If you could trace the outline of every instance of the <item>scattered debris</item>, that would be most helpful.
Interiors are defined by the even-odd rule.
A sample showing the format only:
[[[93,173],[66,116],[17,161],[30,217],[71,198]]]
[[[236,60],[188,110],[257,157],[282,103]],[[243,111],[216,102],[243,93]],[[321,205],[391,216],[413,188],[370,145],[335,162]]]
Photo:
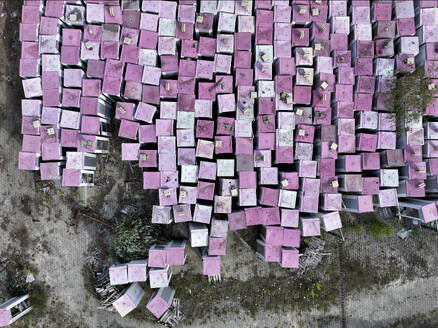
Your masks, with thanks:
[[[322,261],[323,256],[331,255],[331,253],[322,253],[323,249],[324,249],[325,243],[321,238],[311,237],[308,243],[308,245],[303,254],[300,255],[299,268],[299,274],[304,274],[307,270],[316,268]]]
[[[409,230],[403,229],[398,232],[397,231],[397,236],[401,238],[403,240],[407,240],[412,232],[412,230]]]
[[[157,322],[162,325],[166,327],[176,327],[184,318],[185,317],[183,313],[180,309],[180,300],[176,298],[174,298],[171,306],[163,315]]]

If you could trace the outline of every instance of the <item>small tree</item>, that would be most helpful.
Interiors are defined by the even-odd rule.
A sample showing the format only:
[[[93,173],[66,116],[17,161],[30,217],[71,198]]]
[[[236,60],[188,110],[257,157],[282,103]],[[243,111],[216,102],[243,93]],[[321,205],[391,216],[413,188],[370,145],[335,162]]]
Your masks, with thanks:
[[[390,83],[390,88],[388,92],[388,104],[396,114],[396,118],[398,122],[404,120],[405,115],[411,120],[418,120],[424,113],[427,106],[432,102],[434,94],[433,84],[430,78],[426,77],[424,70],[418,67],[415,71],[409,72],[399,72]]]
[[[148,251],[152,244],[162,241],[160,237],[160,231],[157,226],[152,224],[149,218],[146,217],[144,212],[137,211],[130,214],[128,218],[116,227],[116,236],[113,245],[114,253],[123,261],[128,262],[132,260],[143,259],[148,256]]]

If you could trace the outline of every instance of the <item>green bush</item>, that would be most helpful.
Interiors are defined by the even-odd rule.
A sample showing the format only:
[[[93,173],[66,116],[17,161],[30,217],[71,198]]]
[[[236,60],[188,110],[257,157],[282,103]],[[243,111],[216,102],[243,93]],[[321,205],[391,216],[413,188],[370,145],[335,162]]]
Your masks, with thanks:
[[[123,222],[116,226],[116,236],[113,245],[114,252],[120,260],[127,262],[133,260],[146,258],[148,255],[148,251],[152,244],[160,241],[160,231],[156,226],[151,223],[150,219],[145,216],[144,212],[134,212]]]
[[[426,77],[424,70],[419,68],[412,72],[401,72],[397,74],[390,84],[390,89],[387,94],[388,100],[388,104],[396,114],[397,121],[400,121],[404,119],[406,114],[412,120],[418,120],[423,114],[427,106],[432,102],[434,95],[434,90],[429,87],[432,82],[430,78]]]
[[[363,229],[362,225],[358,223],[353,223],[355,224],[347,225],[344,228],[344,230],[345,232],[350,233],[350,232],[353,233],[353,232],[357,234],[362,234],[363,230]]]
[[[373,221],[367,225],[367,229],[369,232],[371,234],[377,238],[380,239],[385,236],[392,236],[393,234],[393,230],[390,225],[384,222],[380,221]]]
[[[29,291],[30,305],[31,305],[33,309],[33,313],[34,317],[38,317],[44,315],[46,311],[47,308],[48,298],[49,297],[47,292],[48,286],[42,283],[34,283],[31,287]]]

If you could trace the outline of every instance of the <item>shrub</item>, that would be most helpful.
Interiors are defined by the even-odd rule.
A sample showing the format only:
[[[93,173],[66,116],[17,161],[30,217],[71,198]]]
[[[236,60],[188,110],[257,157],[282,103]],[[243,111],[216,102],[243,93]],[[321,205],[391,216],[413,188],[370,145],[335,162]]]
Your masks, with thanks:
[[[39,317],[45,314],[47,308],[48,298],[49,297],[47,292],[48,286],[42,283],[34,283],[31,287],[29,291],[30,304],[33,308],[33,313],[35,317]]]
[[[158,228],[151,223],[150,219],[145,216],[144,212],[132,212],[125,221],[116,226],[116,236],[113,245],[114,252],[119,258],[121,260],[128,262],[132,260],[147,258],[148,254],[148,251],[152,244],[160,241],[160,232]]]
[[[367,229],[369,232],[377,238],[380,239],[385,236],[392,236],[393,234],[393,230],[390,225],[384,222],[380,221],[375,221],[368,224]]]
[[[406,114],[410,120],[418,120],[423,115],[426,108],[433,100],[434,90],[429,87],[432,82],[430,78],[426,77],[424,70],[418,67],[414,72],[399,72],[390,83],[388,94],[387,93],[388,104],[396,114],[396,118],[398,122],[402,121],[405,117]]]

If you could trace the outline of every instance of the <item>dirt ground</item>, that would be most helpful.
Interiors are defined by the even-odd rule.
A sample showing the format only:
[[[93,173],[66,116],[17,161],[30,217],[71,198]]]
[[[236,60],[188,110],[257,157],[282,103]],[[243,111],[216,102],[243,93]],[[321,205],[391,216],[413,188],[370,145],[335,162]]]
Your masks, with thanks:
[[[171,284],[175,289],[187,318],[181,327],[343,327],[341,307],[342,296],[340,291],[341,281],[345,286],[345,327],[435,327],[438,319],[438,274],[437,257],[438,233],[425,229],[412,235],[406,242],[394,235],[379,239],[368,232],[367,225],[376,219],[375,214],[357,218],[345,213],[343,218],[346,242],[340,246],[337,237],[324,233],[326,256],[321,266],[303,276],[298,276],[296,272],[280,269],[279,265],[260,261],[250,246],[256,232],[250,231],[244,234],[230,233],[227,254],[222,263],[223,283],[211,286],[201,274],[200,257],[191,249],[186,266],[175,269]],[[111,155],[100,158],[96,186],[82,189],[49,187],[47,192],[41,192],[41,184],[34,173],[17,170],[17,154],[21,147],[20,122],[21,81],[17,74],[20,46],[18,41],[19,1],[9,1],[8,14],[0,19],[0,98],[0,239],[0,270],[7,260],[27,262],[37,281],[44,286],[48,301],[46,311],[40,316],[30,314],[18,322],[15,327],[45,327],[111,328],[158,327],[154,322],[144,320],[146,311],[139,309],[124,319],[116,314],[97,309],[97,300],[87,291],[83,277],[83,268],[90,250],[97,248],[104,252],[109,262],[113,261],[110,247],[113,236],[111,229],[89,220],[74,221],[74,214],[78,208],[90,208],[96,216],[113,224],[121,220],[120,209],[129,204],[143,207],[148,214],[156,200],[156,194],[141,190],[140,170],[120,161],[120,140],[113,138]],[[388,222],[395,233],[402,228],[401,223],[395,219]],[[7,289],[0,282],[0,296],[8,298]],[[341,269],[339,260],[341,247],[344,265]]]

